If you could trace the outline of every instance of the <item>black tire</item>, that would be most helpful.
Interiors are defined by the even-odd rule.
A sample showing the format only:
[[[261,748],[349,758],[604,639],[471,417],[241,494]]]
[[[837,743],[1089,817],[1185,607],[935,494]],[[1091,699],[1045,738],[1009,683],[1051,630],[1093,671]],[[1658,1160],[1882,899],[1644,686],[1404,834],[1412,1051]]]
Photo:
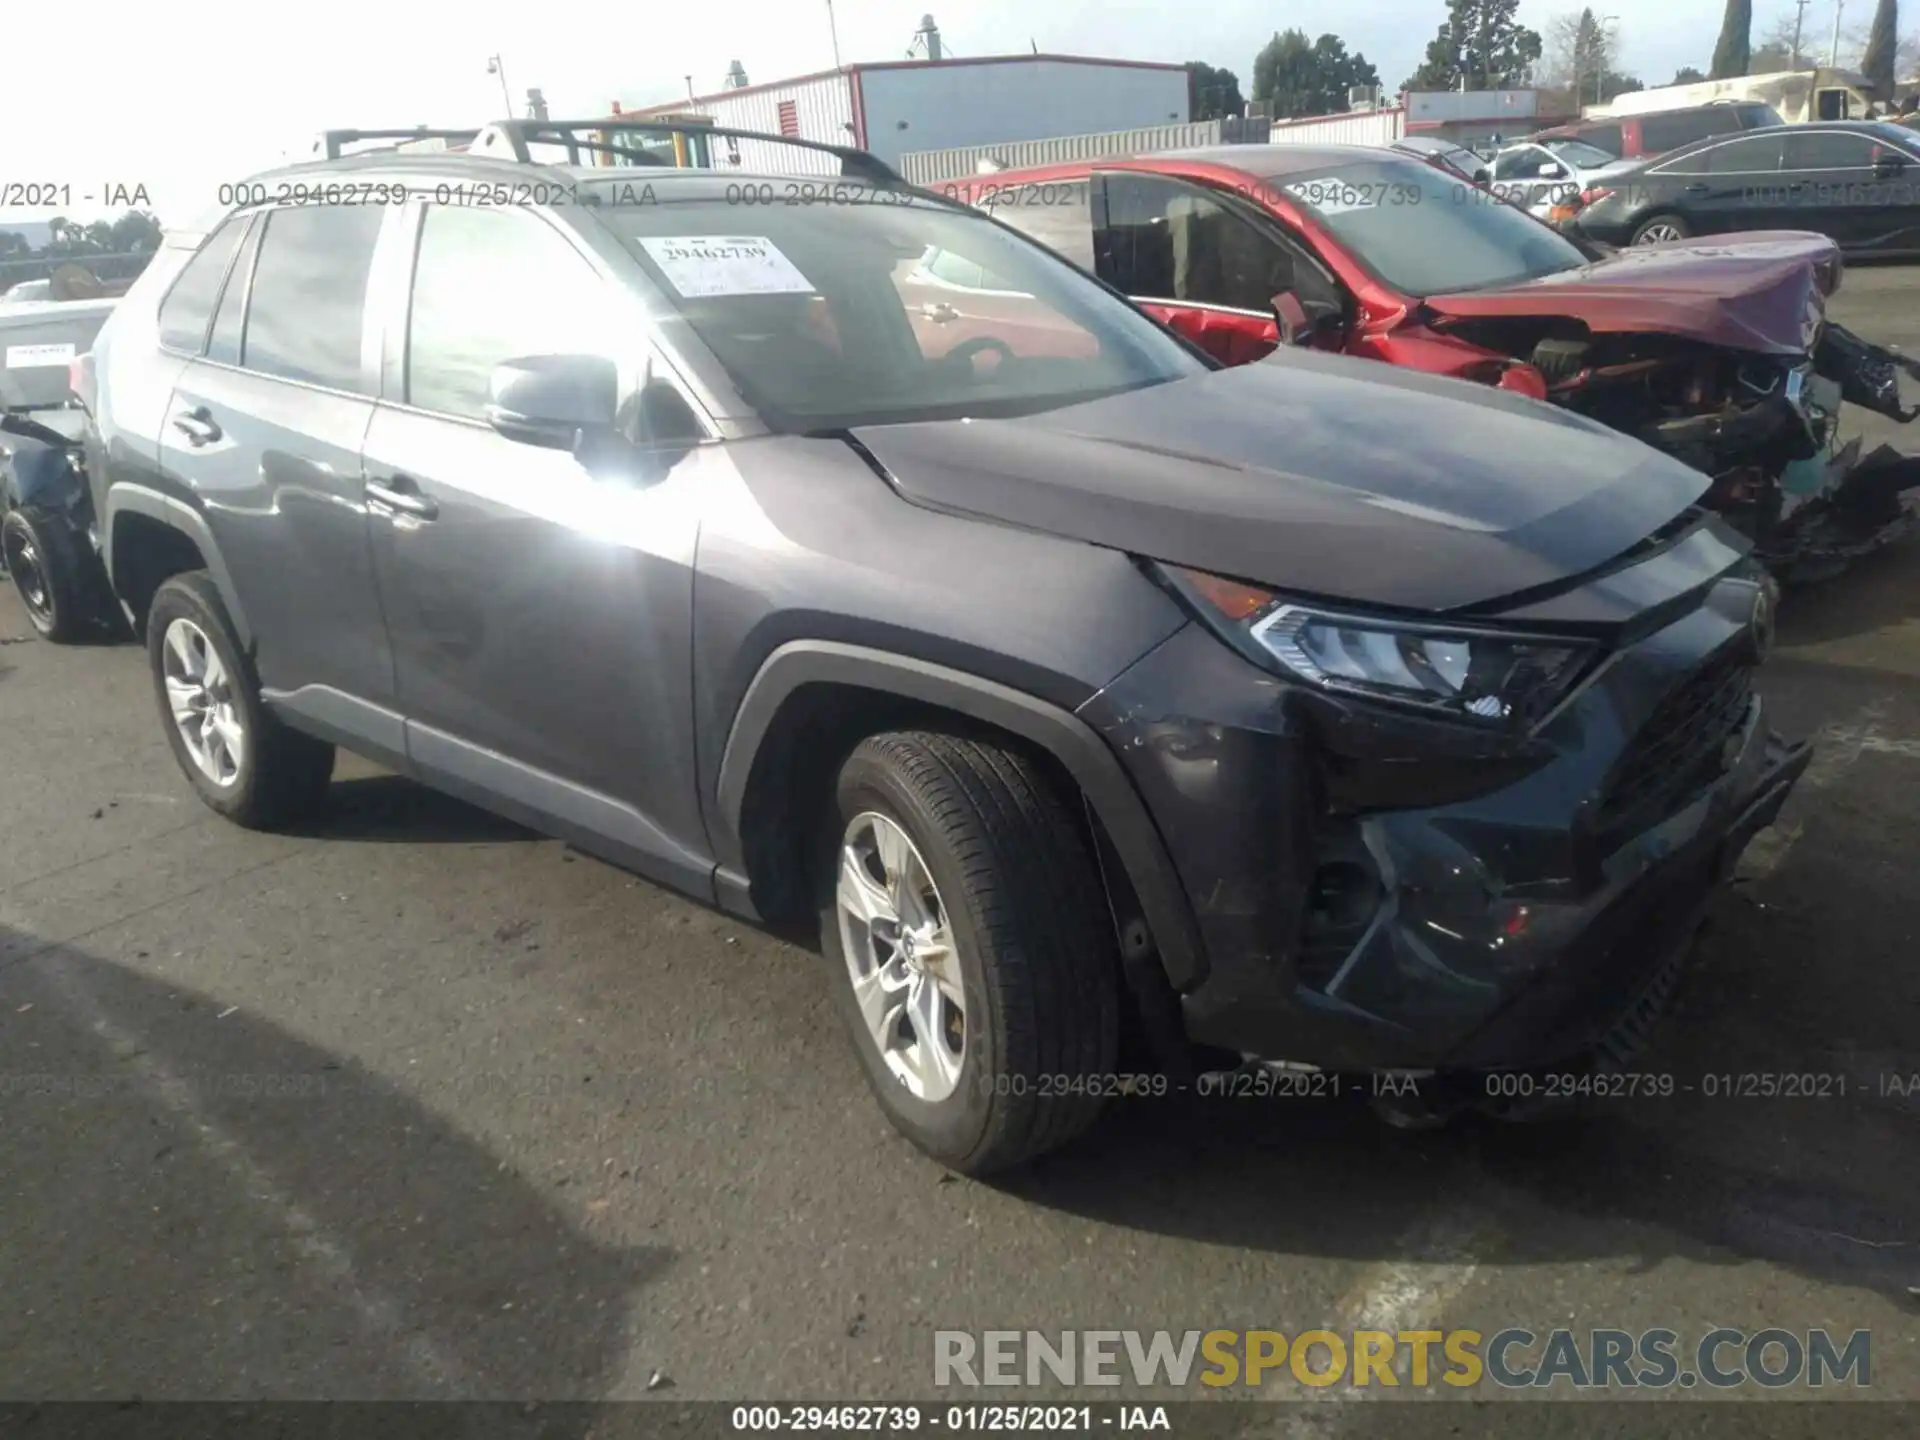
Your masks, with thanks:
[[[0,522],[0,551],[30,622],[41,638],[53,643],[72,643],[104,620],[104,577],[98,574],[98,564],[65,518],[35,505],[10,510]]]
[[[251,829],[274,829],[302,820],[324,808],[336,753],[333,746],[286,727],[261,702],[257,675],[238,643],[216,586],[203,570],[177,575],[158,587],[149,611],[146,645],[161,718],[176,760],[204,803],[229,820]],[[170,709],[163,659],[169,628],[183,618],[199,629],[231,682],[225,689],[245,736],[232,781],[222,786],[203,772],[192,756]]]
[[[1662,239],[1690,239],[1694,233],[1690,225],[1679,215],[1669,212],[1660,212],[1647,217],[1637,225],[1630,239],[1630,245],[1635,246],[1657,242],[1644,238],[1657,227],[1663,227],[1673,233]]]
[[[1073,1139],[1097,1118],[1118,1051],[1120,1024],[1119,968],[1112,928],[1098,875],[1074,815],[1037,767],[1020,755],[987,743],[940,733],[914,732],[873,736],[857,746],[840,773],[825,847],[822,932],[836,995],[874,1095],[894,1126],[928,1156],[963,1174],[980,1175],[1020,1165]],[[956,1090],[941,1101],[922,1100],[893,1075],[857,1005],[835,902],[841,846],[850,822],[869,811],[898,824],[918,850],[941,898],[955,946],[965,1011],[966,1043]]]

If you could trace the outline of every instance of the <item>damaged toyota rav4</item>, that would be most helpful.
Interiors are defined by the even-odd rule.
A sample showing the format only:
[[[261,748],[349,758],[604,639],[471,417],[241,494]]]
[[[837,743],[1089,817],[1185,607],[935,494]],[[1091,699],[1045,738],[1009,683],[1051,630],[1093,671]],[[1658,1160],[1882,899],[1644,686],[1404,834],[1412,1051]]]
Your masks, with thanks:
[[[896,1127],[942,1164],[976,1174],[1024,1162],[1081,1132],[1111,1094],[1261,1063],[1428,1080],[1432,1105],[1496,1092],[1490,1073],[1619,1065],[1673,988],[1702,908],[1805,769],[1809,751],[1772,733],[1752,681],[1770,642],[1773,588],[1727,523],[1700,509],[1702,474],[1582,416],[1417,373],[1308,351],[1221,370],[1103,285],[991,218],[908,186],[857,150],[816,202],[742,207],[742,186],[784,194],[792,178],[548,168],[555,207],[459,204],[526,176],[538,122],[502,122],[486,141],[516,156],[362,156],[276,175],[261,192],[366,184],[408,197],[389,206],[257,206],[170,241],[103,333],[80,377],[104,552],[119,598],[146,635],[159,717],[185,775],[212,808],[246,826],[284,825],[325,801],[336,744],[528,823],[748,921],[818,927],[828,975],[873,1093]],[[965,330],[948,322],[928,271],[967,265],[999,282],[993,317]]]

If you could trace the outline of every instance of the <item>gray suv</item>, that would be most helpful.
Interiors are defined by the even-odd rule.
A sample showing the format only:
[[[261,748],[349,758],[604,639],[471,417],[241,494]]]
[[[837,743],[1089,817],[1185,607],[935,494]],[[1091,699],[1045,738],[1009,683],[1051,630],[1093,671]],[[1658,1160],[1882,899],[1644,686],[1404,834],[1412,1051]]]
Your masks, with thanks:
[[[1425,1119],[1517,1089],[1491,1072],[1618,1063],[1672,987],[1703,905],[1808,761],[1767,729],[1750,680],[1771,638],[1772,592],[1735,534],[1696,506],[1707,478],[1591,421],[1503,392],[1309,351],[1222,371],[1098,281],[991,218],[905,185],[861,152],[796,147],[839,177],[651,170],[592,126],[503,122],[462,154],[349,156],[260,177],[243,206],[200,233],[175,234],[103,332],[79,378],[100,547],[119,600],[146,641],[161,716],[181,767],[208,805],[245,826],[279,826],[324,803],[336,744],[520,820],[751,922],[816,925],[842,1010],[879,1104],[923,1151],[969,1173],[1014,1165],[1074,1136],[1113,1094],[1164,1094],[1254,1061],[1399,1077]],[[626,167],[534,164],[544,140],[628,158]]]

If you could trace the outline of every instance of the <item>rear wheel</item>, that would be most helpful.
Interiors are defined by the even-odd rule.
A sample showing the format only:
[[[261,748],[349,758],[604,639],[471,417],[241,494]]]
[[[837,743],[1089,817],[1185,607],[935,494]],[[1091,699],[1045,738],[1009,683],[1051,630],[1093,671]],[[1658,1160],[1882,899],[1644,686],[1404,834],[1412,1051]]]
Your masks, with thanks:
[[[334,747],[285,727],[261,702],[257,678],[238,643],[215,585],[203,571],[168,579],[156,592],[149,612],[147,642],[159,709],[176,759],[202,800],[213,810],[247,828],[271,829],[302,819],[324,805],[334,761]]]
[[[1635,229],[1630,243],[1635,246],[1658,244],[1690,238],[1693,233],[1688,223],[1676,214],[1663,213],[1652,216],[1645,220]]]
[[[31,624],[41,637],[53,643],[70,643],[101,621],[106,613],[100,599],[105,584],[96,578],[97,563],[83,550],[83,543],[63,517],[34,505],[9,511],[0,523],[0,552]]]
[[[1118,966],[1097,874],[1074,816],[1031,761],[998,746],[938,733],[914,732],[875,736],[857,747],[840,774],[830,836],[834,844],[822,929],[838,1001],[874,1094],[894,1126],[926,1154],[957,1171],[977,1175],[1016,1166],[1071,1140],[1097,1117],[1120,1040]]]

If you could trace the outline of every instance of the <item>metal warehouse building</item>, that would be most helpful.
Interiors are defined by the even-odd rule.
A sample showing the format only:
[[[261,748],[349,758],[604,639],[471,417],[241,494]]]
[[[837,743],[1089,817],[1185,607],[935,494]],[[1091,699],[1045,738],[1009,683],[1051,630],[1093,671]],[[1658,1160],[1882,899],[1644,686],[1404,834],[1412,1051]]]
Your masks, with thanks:
[[[719,126],[860,146],[896,166],[904,153],[1178,123],[1189,119],[1189,76],[1182,65],[1037,54],[856,64],[769,84],[749,84],[688,100],[616,108],[627,114],[705,113]],[[785,172],[797,168],[793,151],[742,140],[734,149],[742,166]],[[818,158],[822,174],[836,168],[830,159]]]

